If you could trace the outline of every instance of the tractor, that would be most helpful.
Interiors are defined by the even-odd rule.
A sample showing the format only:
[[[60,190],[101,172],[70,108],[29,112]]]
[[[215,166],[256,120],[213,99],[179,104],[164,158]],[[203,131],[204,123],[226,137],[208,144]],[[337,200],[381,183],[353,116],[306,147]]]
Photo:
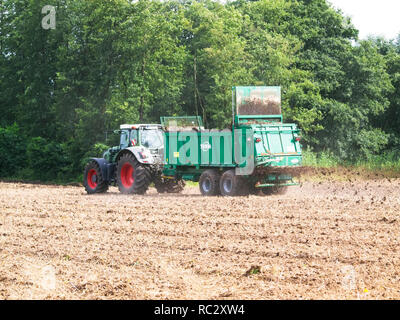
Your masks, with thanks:
[[[162,127],[158,124],[125,124],[120,126],[119,130],[113,131],[120,136],[120,144],[109,149],[104,153],[102,158],[91,158],[84,170],[84,187],[88,194],[103,193],[107,191],[110,185],[117,185],[121,193],[126,194],[145,194],[152,182],[159,193],[178,193],[182,191],[185,185],[183,180],[172,177],[165,177],[162,172],[163,168],[163,156],[164,148]]]

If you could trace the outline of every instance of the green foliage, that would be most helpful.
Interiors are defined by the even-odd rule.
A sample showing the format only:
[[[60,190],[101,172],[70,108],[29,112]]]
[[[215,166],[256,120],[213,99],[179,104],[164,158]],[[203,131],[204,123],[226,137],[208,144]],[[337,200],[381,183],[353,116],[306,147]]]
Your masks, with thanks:
[[[43,138],[39,137],[35,137],[29,141],[26,152],[27,158],[27,165],[32,170],[32,174],[31,178],[45,181],[52,180],[64,180],[65,178],[66,169],[68,166],[68,156],[64,149],[64,145],[54,142],[50,142]]]
[[[83,169],[90,159],[91,158],[101,158],[106,150],[110,148],[111,147],[102,143],[95,143],[92,147],[88,149],[84,156],[82,158],[80,162],[80,167]]]
[[[100,155],[111,142],[107,133],[123,123],[158,122],[160,116],[177,115],[202,115],[207,127],[225,128],[231,123],[231,87],[235,85],[278,85],[282,87],[284,120],[296,122],[301,127],[304,145],[314,151],[305,152],[306,163],[325,164],[379,162],[381,156],[395,162],[400,143],[400,38],[391,41],[375,38],[360,41],[351,20],[324,0],[272,0],[221,2],[209,0],[130,1],[126,0],[56,0],[50,3],[44,0],[8,0],[0,3],[0,142],[1,176],[20,176],[43,180],[72,179],[80,175],[86,158]],[[57,21],[56,30],[42,30],[41,25],[41,8],[48,4],[56,5]]]
[[[21,132],[18,126],[15,124],[4,128],[0,127],[0,164],[1,162],[0,171],[0,177],[15,177],[19,175],[19,171],[26,166],[26,157],[25,152],[26,146],[26,142],[25,138],[21,134]]]
[[[367,130],[363,129],[357,134],[356,139],[356,147],[359,151],[356,153],[360,155],[362,159],[366,159],[370,158],[373,154],[378,154],[384,149],[388,142],[388,134],[384,133],[381,129],[377,129]]]
[[[184,7],[187,24],[183,30],[184,36],[183,42],[188,52],[186,75],[187,79],[184,96],[184,110],[189,114],[201,115],[205,124],[210,127],[227,127],[231,122],[231,89],[233,85],[245,84],[251,82],[251,74],[246,62],[249,57],[245,52],[246,40],[241,38],[243,17],[240,12],[232,7],[223,5],[213,1],[205,0],[188,4]]]
[[[303,165],[305,166],[327,168],[333,168],[341,166],[348,166],[367,169],[368,171],[383,170],[389,172],[400,172],[400,150],[392,150],[383,152],[379,154],[374,154],[367,157],[352,161],[343,161],[333,154],[326,151],[322,151],[317,153],[308,148],[303,150]]]
[[[336,167],[340,164],[340,160],[331,153],[326,151],[322,151],[317,153],[313,152],[310,148],[306,148],[302,151],[303,157],[303,165],[305,166],[318,167],[325,167],[327,168]]]
[[[385,152],[378,155],[373,155],[369,156],[367,160],[361,160],[356,162],[355,165],[371,170],[377,170],[381,169],[386,170],[400,171],[400,150],[390,150]]]

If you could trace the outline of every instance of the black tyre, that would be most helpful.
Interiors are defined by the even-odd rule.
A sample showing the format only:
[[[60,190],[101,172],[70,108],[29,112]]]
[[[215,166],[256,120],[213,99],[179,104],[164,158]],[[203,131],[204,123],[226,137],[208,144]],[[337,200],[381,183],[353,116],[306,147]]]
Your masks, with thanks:
[[[215,196],[220,194],[219,182],[221,176],[218,170],[209,169],[209,170],[204,171],[201,175],[199,181],[199,187],[202,194],[202,195],[207,196]]]
[[[150,171],[148,167],[138,162],[134,155],[129,153],[122,156],[118,162],[117,169],[117,181],[118,187],[120,192],[124,194],[145,194],[151,182],[151,175]]]
[[[107,181],[105,181],[101,171],[100,167],[96,161],[92,160],[86,166],[84,170],[84,176],[83,174],[84,179],[83,183],[86,191],[89,194],[99,193],[103,193],[107,191],[108,189],[108,185]]]
[[[235,171],[236,170],[233,169],[226,171],[222,174],[219,185],[220,187],[220,191],[223,196],[236,196],[245,195],[249,193],[249,188],[248,183],[243,177],[235,175]]]
[[[183,191],[186,184],[184,180],[180,179],[179,180],[173,179],[163,178],[161,178],[154,181],[155,188],[156,188],[158,193],[179,193]]]
[[[285,186],[283,187],[266,187],[261,189],[262,193],[265,195],[283,195],[287,192],[288,188],[289,187]]]

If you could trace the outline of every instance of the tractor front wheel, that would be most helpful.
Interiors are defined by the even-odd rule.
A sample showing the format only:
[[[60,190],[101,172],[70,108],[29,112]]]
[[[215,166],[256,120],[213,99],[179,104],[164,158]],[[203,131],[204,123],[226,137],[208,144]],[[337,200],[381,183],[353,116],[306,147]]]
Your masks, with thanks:
[[[119,159],[117,167],[117,182],[120,192],[124,194],[142,194],[146,193],[151,181],[151,174],[148,167],[138,162],[138,161],[133,154],[125,154]]]
[[[101,171],[100,167],[96,161],[92,160],[86,166],[84,172],[84,179],[83,183],[86,191],[89,194],[99,193],[103,193],[107,191],[108,189],[108,185],[107,181],[105,181]]]

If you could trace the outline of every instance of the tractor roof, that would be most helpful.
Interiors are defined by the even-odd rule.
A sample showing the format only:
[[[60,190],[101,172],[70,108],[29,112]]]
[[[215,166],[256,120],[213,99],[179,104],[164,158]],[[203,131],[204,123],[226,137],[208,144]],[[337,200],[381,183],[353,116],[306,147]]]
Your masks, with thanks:
[[[146,127],[148,128],[149,127],[161,128],[161,125],[159,124],[122,124],[124,125],[120,125],[120,129],[128,129]]]

